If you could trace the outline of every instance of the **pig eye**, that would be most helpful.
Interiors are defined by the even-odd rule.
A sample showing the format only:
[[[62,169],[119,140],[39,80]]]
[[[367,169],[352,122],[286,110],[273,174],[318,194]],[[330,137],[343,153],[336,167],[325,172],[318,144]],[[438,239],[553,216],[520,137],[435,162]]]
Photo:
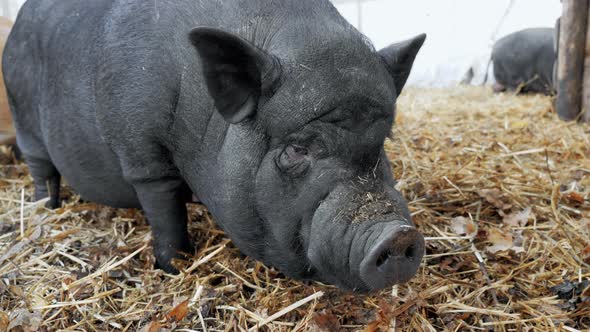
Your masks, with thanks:
[[[293,154],[301,156],[305,156],[308,154],[308,150],[305,148],[301,146],[297,145],[290,145],[285,149],[288,151],[292,151]]]
[[[297,145],[292,144],[286,146],[280,155],[277,161],[277,165],[282,171],[291,175],[300,175],[304,173],[309,166],[310,162],[309,154],[308,150],[304,147]]]

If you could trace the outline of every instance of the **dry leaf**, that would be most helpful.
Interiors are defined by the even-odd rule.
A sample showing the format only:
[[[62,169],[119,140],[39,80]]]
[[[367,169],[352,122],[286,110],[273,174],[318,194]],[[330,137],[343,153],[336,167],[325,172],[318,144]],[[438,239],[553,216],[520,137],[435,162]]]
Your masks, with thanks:
[[[590,245],[586,247],[582,250],[582,257],[585,263],[590,263]]]
[[[463,217],[457,217],[452,219],[450,227],[452,231],[456,234],[461,235],[465,235],[473,238],[477,235],[478,229],[477,225],[471,219]]]
[[[571,191],[573,192],[571,192],[565,193],[563,197],[572,202],[578,203],[579,204],[583,204],[585,200],[583,196],[580,193]]]
[[[142,326],[144,327],[140,329],[139,332],[163,332],[167,329],[162,328],[165,326],[159,322],[155,320],[154,320],[148,325]]]
[[[365,332],[374,332],[382,330],[385,331],[388,329],[391,320],[392,308],[388,303],[382,301],[380,304],[380,308],[377,314],[377,319],[372,322],[368,324],[364,331]]]
[[[178,322],[185,318],[188,313],[188,306],[189,300],[184,300],[186,301],[183,301],[175,307],[169,312],[167,316],[168,320],[172,320],[173,321]]]
[[[573,306],[572,310],[576,308],[576,304],[580,302],[581,298],[586,290],[590,287],[590,279],[584,279],[586,280],[579,281],[575,280],[575,281],[566,280],[560,284],[550,288],[553,293],[559,297],[557,298],[564,300],[568,300],[569,304],[572,304]],[[574,300],[573,302],[569,302],[569,300]]]
[[[380,322],[376,321],[375,321],[366,326],[366,328],[362,331],[365,332],[376,332],[379,330]]]
[[[8,314],[2,311],[0,311],[0,331],[6,331],[10,321],[9,318]]]
[[[526,225],[530,216],[532,211],[531,207],[526,207],[523,211],[511,213],[511,214],[504,216],[503,220],[504,224],[509,225],[513,227],[522,227]]]
[[[25,297],[25,293],[21,287],[16,285],[10,285],[9,287],[8,285],[8,290],[13,294],[18,297],[23,298]]]
[[[161,329],[163,325],[158,322],[153,321],[149,326],[147,331],[150,332],[160,332]]]
[[[8,250],[0,257],[0,266],[6,260],[14,255],[23,251],[25,247],[27,247],[31,242],[36,240],[40,238],[43,233],[42,226],[38,226],[33,229],[28,237],[23,239]]]
[[[43,228],[42,226],[38,226],[36,227],[35,227],[29,236],[29,241],[35,241],[39,239],[43,234]]]
[[[342,328],[337,318],[334,314],[322,312],[323,313],[316,313],[313,317],[311,323],[311,331],[318,332],[329,332],[338,331]]]
[[[18,253],[23,252],[24,248],[31,242],[27,239],[24,240],[17,243],[9,249],[5,251],[3,255],[1,256],[0,257],[0,265],[2,265],[6,259],[7,259]]]
[[[40,312],[36,311],[32,313],[25,309],[18,309],[11,313],[10,318],[10,322],[6,331],[10,331],[16,328],[20,328],[20,331],[27,332],[31,332],[38,331],[40,325],[42,321]]]
[[[510,232],[506,232],[498,229],[493,228],[488,231],[488,242],[492,245],[486,247],[486,251],[492,253],[496,253],[500,251],[512,250],[516,253],[523,252],[524,248],[520,246],[515,245],[516,240]]]
[[[502,199],[502,192],[498,189],[483,189],[478,191],[478,194],[492,205],[501,210],[507,210],[511,208],[512,206],[511,204],[505,203]]]
[[[497,229],[492,228],[488,232],[488,241],[491,245],[486,248],[486,250],[492,253],[497,253],[495,252],[507,250],[511,248],[513,244],[513,239],[511,234],[503,232]]]

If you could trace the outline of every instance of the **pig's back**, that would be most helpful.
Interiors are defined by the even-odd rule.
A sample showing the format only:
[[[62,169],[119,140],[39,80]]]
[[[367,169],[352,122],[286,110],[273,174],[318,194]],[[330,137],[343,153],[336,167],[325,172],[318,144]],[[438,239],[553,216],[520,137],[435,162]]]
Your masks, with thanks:
[[[177,170],[169,164],[167,148],[170,141],[170,127],[178,100],[183,73],[191,80],[191,93],[205,93],[204,87],[199,82],[200,69],[196,52],[187,39],[190,29],[198,25],[217,25],[220,10],[212,10],[216,2],[185,0],[159,0],[155,2],[140,0],[28,0],[21,9],[7,45],[3,60],[7,88],[17,130],[17,140],[25,158],[49,159],[69,184],[86,199],[111,206],[138,207],[137,197],[130,183],[153,176],[172,177],[178,176]],[[198,113],[199,105],[192,104],[193,111]]]
[[[106,1],[60,0],[28,0],[21,8],[14,26],[6,44],[3,57],[3,74],[19,137],[19,144],[34,155],[43,154],[42,147],[34,146],[52,144],[55,139],[51,134],[76,122],[92,123],[92,95],[90,91],[94,69],[91,64],[95,58],[91,40],[96,39],[100,20],[100,13],[105,11]]]
[[[111,206],[139,206],[132,187],[124,181],[118,158],[105,142],[97,124],[97,111],[95,86],[97,62],[102,55],[101,33],[107,21],[105,15],[110,10],[111,2],[100,0],[29,0],[22,6],[6,46],[3,58],[3,66],[5,81],[17,131],[17,142],[25,158],[36,158],[50,161],[64,178],[83,198]]]
[[[492,54],[492,58],[494,62],[494,70],[496,78],[499,82],[515,89],[521,83],[534,80],[529,87],[534,91],[544,91],[551,87],[552,81],[553,64],[555,59],[555,54],[553,46],[553,42],[554,28],[530,28],[510,34],[500,39],[494,46]],[[538,75],[538,79],[533,79]]]

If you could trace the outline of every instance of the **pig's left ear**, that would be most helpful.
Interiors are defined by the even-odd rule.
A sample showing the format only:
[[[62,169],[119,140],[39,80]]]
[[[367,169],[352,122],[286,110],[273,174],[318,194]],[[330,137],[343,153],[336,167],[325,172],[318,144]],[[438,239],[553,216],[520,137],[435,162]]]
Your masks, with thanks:
[[[193,29],[189,35],[190,40],[197,50],[200,56],[204,78],[209,92],[213,99],[217,109],[226,121],[234,124],[254,115],[258,107],[261,96],[272,91],[279,79],[281,70],[278,60],[249,42],[236,35],[215,28],[199,27]]]
[[[421,34],[411,39],[393,44],[383,49],[378,52],[384,61],[389,72],[393,78],[397,95],[400,94],[410,74],[413,63],[418,52],[422,46],[426,38],[426,34]]]

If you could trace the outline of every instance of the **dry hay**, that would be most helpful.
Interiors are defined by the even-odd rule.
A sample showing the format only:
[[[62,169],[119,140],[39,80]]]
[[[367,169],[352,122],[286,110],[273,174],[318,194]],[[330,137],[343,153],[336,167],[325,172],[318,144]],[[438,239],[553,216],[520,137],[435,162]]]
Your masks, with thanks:
[[[185,272],[175,277],[151,269],[154,260],[149,245],[149,229],[140,212],[133,210],[117,210],[80,202],[69,192],[63,209],[47,211],[29,202],[33,187],[23,165],[0,165],[0,331],[8,325],[14,330],[163,331],[167,329],[225,331],[267,330],[358,331],[461,330],[576,331],[590,328],[590,221],[588,200],[590,191],[590,147],[588,126],[558,122],[547,97],[495,95],[481,88],[459,88],[450,90],[408,89],[399,104],[399,117],[393,141],[386,144],[401,189],[409,200],[416,224],[427,237],[427,254],[417,276],[410,282],[371,296],[352,295],[317,283],[306,284],[286,279],[279,273],[241,255],[221,233],[201,206],[192,206],[190,229],[199,252],[186,264]],[[24,187],[24,204],[20,196]]]

